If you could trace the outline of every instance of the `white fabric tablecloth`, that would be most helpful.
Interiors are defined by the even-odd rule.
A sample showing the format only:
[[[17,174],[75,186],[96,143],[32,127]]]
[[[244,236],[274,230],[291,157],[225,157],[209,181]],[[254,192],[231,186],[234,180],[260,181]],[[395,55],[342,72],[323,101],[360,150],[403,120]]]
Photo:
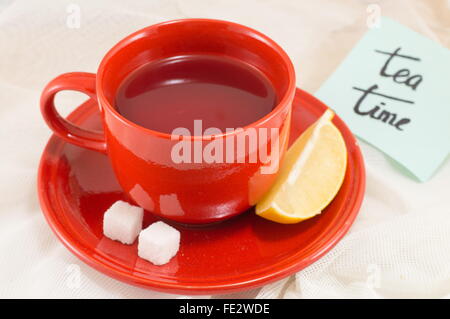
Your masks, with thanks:
[[[280,44],[292,58],[298,75],[298,86],[314,93],[367,29],[368,5],[374,2],[379,4],[382,14],[393,18],[445,46],[450,48],[450,0],[404,1],[323,0],[307,1],[254,0],[188,1],[94,1],[87,0],[57,1],[0,1],[0,297],[115,298],[147,298],[176,297],[123,284],[88,267],[67,251],[52,233],[40,210],[36,190],[36,179],[39,157],[51,133],[40,116],[38,103],[41,90],[50,79],[63,72],[76,71],[94,72],[104,53],[121,38],[138,29],[161,21],[178,18],[201,17],[231,20],[261,30]],[[266,287],[225,297],[293,298],[333,297],[450,297],[450,167],[449,159],[429,182],[420,184],[399,173],[383,155],[364,143],[362,149],[367,168],[367,192],[361,211],[349,234],[327,255],[311,266],[296,275]],[[67,114],[85,98],[79,94],[64,92],[56,99],[62,114]],[[80,24],[69,19],[75,7],[80,9]]]

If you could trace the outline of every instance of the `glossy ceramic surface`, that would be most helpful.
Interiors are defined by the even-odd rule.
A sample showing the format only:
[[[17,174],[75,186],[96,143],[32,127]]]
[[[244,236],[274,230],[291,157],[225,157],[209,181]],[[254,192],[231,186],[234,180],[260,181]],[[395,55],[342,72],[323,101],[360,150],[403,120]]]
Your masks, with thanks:
[[[343,134],[348,151],[348,166],[344,182],[337,196],[321,215],[299,224],[284,225],[265,220],[255,215],[252,210],[223,222],[201,227],[174,225],[181,233],[181,247],[177,255],[165,266],[157,266],[137,257],[137,243],[127,246],[104,237],[102,233],[102,215],[111,204],[120,199],[127,199],[116,179],[106,155],[74,146],[53,135],[42,155],[38,178],[38,189],[41,206],[51,228],[66,247],[83,261],[107,275],[130,284],[171,293],[188,294],[206,294],[225,293],[258,287],[289,275],[304,268],[319,258],[335,245],[349,229],[355,218],[362,202],[365,186],[365,177],[363,160],[355,139],[345,124],[336,116],[333,121]],[[326,108],[324,104],[305,92],[297,90],[292,109],[291,142],[308,126],[320,117]],[[91,100],[81,106],[69,116],[69,120],[85,128],[101,129],[101,122],[95,102]],[[146,212],[144,227],[157,219],[151,214]]]
[[[118,87],[127,75],[143,64],[168,57],[198,54],[221,56],[237,59],[262,71],[272,84],[279,100],[277,106],[264,117],[238,131],[213,136],[215,140],[244,139],[249,129],[279,129],[279,151],[281,158],[287,146],[291,106],[295,91],[295,76],[292,64],[285,52],[274,42],[263,34],[244,26],[226,21],[203,19],[186,19],[166,22],[148,27],[134,33],[122,40],[105,55],[96,74],[76,72],[64,74],[51,81],[45,88],[41,97],[41,111],[47,123],[58,136],[73,144],[108,154],[114,172],[121,187],[134,202],[158,215],[178,222],[198,224],[220,221],[243,212],[251,207],[270,187],[276,177],[275,173],[261,174],[260,169],[264,164],[259,155],[254,163],[249,159],[251,150],[247,147],[244,153],[244,163],[231,163],[223,161],[219,163],[174,163],[171,152],[179,141],[172,139],[172,135],[155,131],[139,126],[120,115],[113,106]],[[59,116],[54,105],[54,95],[61,90],[78,90],[98,100],[102,116],[104,134],[83,129]],[[211,142],[210,137],[188,136],[189,141],[197,141],[203,149]],[[260,139],[258,147],[262,148],[271,143],[270,139]],[[273,149],[267,147],[270,157]]]

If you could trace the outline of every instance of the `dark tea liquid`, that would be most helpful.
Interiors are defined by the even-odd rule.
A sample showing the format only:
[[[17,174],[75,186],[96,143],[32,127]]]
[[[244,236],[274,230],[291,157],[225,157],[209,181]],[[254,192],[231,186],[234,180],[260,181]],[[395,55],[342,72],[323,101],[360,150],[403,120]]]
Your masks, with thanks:
[[[193,135],[194,120],[202,120],[203,130],[210,127],[218,128],[224,133],[226,128],[234,128],[243,127],[260,119],[270,112],[278,102],[274,89],[266,76],[255,68],[237,60],[220,56],[204,55],[186,55],[155,61],[142,66],[130,74],[119,87],[115,103],[116,108],[121,115],[139,125],[154,130],[170,134],[177,127],[188,128]]]

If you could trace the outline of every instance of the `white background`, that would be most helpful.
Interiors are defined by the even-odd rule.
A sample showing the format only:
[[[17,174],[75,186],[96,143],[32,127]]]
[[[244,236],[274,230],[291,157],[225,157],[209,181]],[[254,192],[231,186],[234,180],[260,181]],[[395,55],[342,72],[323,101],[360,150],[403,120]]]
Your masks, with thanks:
[[[99,1],[88,0],[68,1],[20,1],[0,0],[0,261],[0,297],[113,298],[145,298],[176,297],[129,286],[97,272],[76,259],[60,244],[47,225],[39,207],[36,191],[36,177],[39,158],[50,133],[40,115],[38,102],[41,90],[50,79],[63,72],[76,71],[95,72],[104,53],[121,38],[138,29],[164,20],[198,17],[225,19],[241,23],[262,31],[279,43],[288,53],[294,62],[300,87],[314,93],[364,33],[374,11],[366,12],[370,3],[377,3],[383,15],[393,18],[445,46],[450,48],[450,1],[438,0],[369,1],[357,0],[282,1],[278,0],[168,1]],[[450,297],[450,165],[448,160],[428,183],[420,184],[400,174],[381,153],[363,143],[362,148],[367,168],[367,192],[360,214],[350,232],[329,254],[295,276],[263,288],[225,297],[293,298],[333,297]],[[64,92],[57,99],[61,113],[67,114],[84,99],[82,95]],[[78,7],[80,11],[79,29],[70,17]]]

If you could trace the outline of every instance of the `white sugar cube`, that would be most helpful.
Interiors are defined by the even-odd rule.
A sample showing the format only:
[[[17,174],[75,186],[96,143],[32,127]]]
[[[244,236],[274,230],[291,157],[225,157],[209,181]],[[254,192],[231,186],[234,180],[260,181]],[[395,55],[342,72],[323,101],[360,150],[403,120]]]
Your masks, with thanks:
[[[111,239],[119,241],[125,244],[132,244],[135,240],[142,229],[143,213],[143,209],[139,207],[131,205],[128,203],[120,200],[116,202],[105,212],[103,220],[103,232],[105,236]]]
[[[151,262],[156,265],[162,265],[167,263],[171,258],[175,256],[179,248],[180,240],[180,232],[174,228],[160,221],[152,224],[141,232],[139,235],[138,250],[138,256]]]

